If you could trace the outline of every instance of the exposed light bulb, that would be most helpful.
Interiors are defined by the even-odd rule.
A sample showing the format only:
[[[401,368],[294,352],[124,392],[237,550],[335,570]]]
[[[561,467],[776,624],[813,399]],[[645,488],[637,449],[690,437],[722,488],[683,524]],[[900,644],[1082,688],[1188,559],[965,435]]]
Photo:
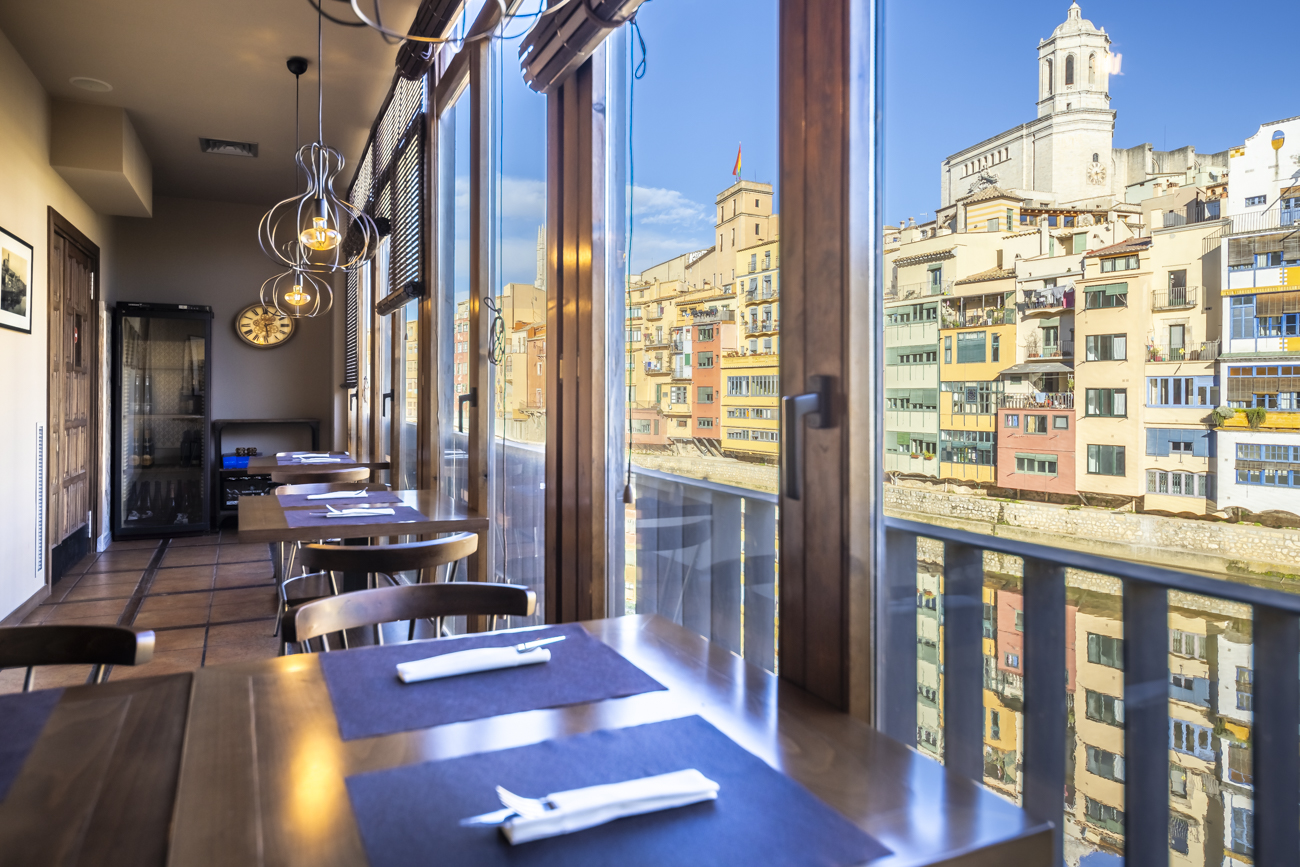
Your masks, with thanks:
[[[338,231],[327,226],[325,217],[312,217],[313,227],[303,230],[298,239],[303,245],[315,250],[322,251],[332,249],[338,246],[341,241],[341,236]]]
[[[303,306],[310,302],[312,296],[303,290],[301,283],[296,283],[284,297],[286,302],[295,306]]]

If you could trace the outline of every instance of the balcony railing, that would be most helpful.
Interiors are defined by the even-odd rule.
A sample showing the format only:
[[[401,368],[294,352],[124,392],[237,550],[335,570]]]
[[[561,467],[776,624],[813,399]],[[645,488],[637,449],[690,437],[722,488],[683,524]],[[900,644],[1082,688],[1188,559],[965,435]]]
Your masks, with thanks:
[[[1198,304],[1198,287],[1186,287],[1152,290],[1152,306],[1154,310],[1161,310],[1187,308],[1195,308]]]
[[[635,549],[635,613],[657,613],[717,643],[768,671],[776,670],[776,610],[777,495],[638,468],[632,473],[636,512]]]
[[[1300,214],[1294,209],[1283,209],[1276,203],[1262,212],[1229,216],[1229,223],[1224,227],[1223,236],[1229,236],[1246,234],[1273,229],[1300,229]]]
[[[1023,804],[1034,819],[1056,823],[1054,862],[1062,862],[1062,794],[1066,788],[1067,679],[1066,656],[1066,569],[1075,569],[1119,579],[1123,589],[1124,808],[1125,864],[1166,864],[1169,857],[1169,589],[1253,606],[1253,746],[1254,864],[1290,864],[1300,846],[1300,753],[1295,746],[1300,720],[1300,595],[1062,549],[900,519],[886,518],[878,639],[881,730],[907,744],[917,743],[917,539],[922,537],[943,542],[945,661],[943,690],[945,765],[979,783],[985,774],[982,629],[985,550],[1018,557],[1023,560]]]
[[[751,322],[746,325],[746,333],[751,334],[758,334],[779,331],[779,319],[774,319],[770,320],[761,320],[757,322]]]
[[[1074,292],[1057,299],[1047,296],[1036,295],[1020,303],[1019,307],[1022,312],[1031,312],[1047,310],[1061,310],[1074,308]]]
[[[1073,358],[1073,352],[1074,346],[1071,341],[1062,341],[1061,343],[1049,345],[1034,349],[1028,349],[1026,355],[1028,359],[1043,359],[1066,358]]]
[[[902,300],[932,296],[953,295],[953,281],[949,280],[935,284],[929,281],[917,283],[899,285],[895,287],[895,297]]]
[[[668,348],[671,344],[671,338],[653,336],[648,333],[643,332],[644,349],[661,348]]]
[[[941,313],[942,328],[981,327],[1008,324],[1015,324],[1016,308],[1000,308],[970,311],[959,313],[945,309]]]
[[[1220,342],[1216,340],[1203,342],[1182,346],[1172,346],[1167,343],[1149,343],[1146,348],[1146,361],[1154,362],[1215,361],[1219,356]]]
[[[736,311],[732,310],[717,310],[708,312],[696,313],[691,322],[696,325],[706,325],[724,322],[730,322],[735,320]]]
[[[646,373],[652,375],[662,375],[670,372],[662,362],[654,361],[645,361],[644,364]]]
[[[779,292],[777,288],[773,287],[765,287],[760,289],[758,288],[745,290],[745,301],[771,300],[779,297]]]
[[[1074,392],[1038,392],[1026,395],[1004,394],[1000,397],[999,406],[1004,409],[1072,409],[1074,405]]]

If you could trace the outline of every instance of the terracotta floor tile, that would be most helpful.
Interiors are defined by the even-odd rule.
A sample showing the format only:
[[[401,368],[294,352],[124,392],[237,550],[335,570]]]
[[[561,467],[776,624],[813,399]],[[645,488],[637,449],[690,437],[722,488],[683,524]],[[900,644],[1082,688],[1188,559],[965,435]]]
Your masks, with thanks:
[[[238,644],[211,646],[207,648],[204,665],[209,666],[229,663],[255,661],[273,658],[279,655],[279,638],[267,636],[256,640]]]
[[[270,583],[274,581],[274,569],[270,561],[250,562],[221,564],[216,567],[216,588],[239,587]]]
[[[259,561],[269,561],[271,556],[270,546],[266,544],[221,544],[218,562],[223,564]]]
[[[140,614],[183,608],[194,608],[205,607],[211,603],[211,592],[189,592],[155,596],[147,596],[143,601],[139,610]]]
[[[150,662],[139,666],[115,666],[109,676],[109,681],[196,671],[202,664],[203,648],[189,648],[186,649],[156,652]]]
[[[112,552],[133,551],[146,550],[151,551],[159,546],[161,540],[157,539],[135,539],[133,540],[117,540],[110,542],[107,551]]]
[[[64,602],[71,602],[129,598],[135,590],[136,583],[131,582],[106,584],[89,583],[83,586],[77,585],[69,588],[59,601]]]
[[[170,570],[159,570],[149,588],[147,595],[151,596],[191,591],[203,591],[212,589],[213,578],[212,571],[209,567],[199,567],[198,573],[194,574],[175,576],[167,573],[172,572],[190,572],[189,568]]]
[[[265,619],[246,622],[213,625],[208,628],[207,646],[210,652],[213,647],[236,645],[252,642],[257,642],[271,637],[275,627],[275,619]]]
[[[216,563],[217,558],[218,546],[197,546],[183,548],[169,549],[164,555],[161,566],[164,567],[208,565]]]
[[[67,568],[64,573],[64,577],[81,575],[97,560],[99,556],[97,552],[91,552],[76,563]]]
[[[132,624],[134,629],[159,629],[175,627],[200,627],[207,623],[209,609],[206,605],[201,607],[169,609],[137,614]]]
[[[143,570],[148,566],[154,554],[154,551],[125,551],[120,553],[112,552],[106,552],[100,555],[96,560],[86,571],[90,573],[95,573],[130,570],[134,569]]]
[[[75,586],[82,587],[92,585],[129,584],[133,586],[138,584],[143,574],[143,570],[128,570],[126,571],[110,571],[94,573],[87,573],[77,580]]]
[[[94,618],[110,617],[114,622],[122,613],[128,601],[124,598],[93,601],[64,602],[53,606],[42,606],[53,609],[39,622],[47,624]]]
[[[274,600],[278,598],[277,590],[270,586],[258,586],[243,588],[218,590],[214,592],[212,601],[214,605],[230,604],[254,601]]]
[[[220,533],[213,533],[199,536],[181,537],[177,537],[170,540],[169,545],[169,550],[178,548],[215,545],[219,544],[220,538]]]
[[[170,629],[159,630],[155,632],[155,654],[180,650],[185,650],[203,647],[207,630],[205,626],[192,628]]]
[[[268,594],[264,601],[253,600],[242,602],[213,605],[210,614],[210,622],[215,624],[233,622],[274,616],[277,609],[277,598],[272,594]]]

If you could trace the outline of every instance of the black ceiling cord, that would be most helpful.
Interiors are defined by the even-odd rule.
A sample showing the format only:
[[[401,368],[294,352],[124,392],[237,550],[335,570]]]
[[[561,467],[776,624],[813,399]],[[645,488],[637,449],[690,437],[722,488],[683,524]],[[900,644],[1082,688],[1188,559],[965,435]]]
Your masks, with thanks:
[[[324,12],[322,5],[318,0],[307,0],[310,6],[321,15],[332,22],[341,26],[356,27],[366,27],[367,25],[362,22],[356,21],[349,21],[337,18],[328,13]],[[340,0],[340,2],[347,2],[347,0]]]

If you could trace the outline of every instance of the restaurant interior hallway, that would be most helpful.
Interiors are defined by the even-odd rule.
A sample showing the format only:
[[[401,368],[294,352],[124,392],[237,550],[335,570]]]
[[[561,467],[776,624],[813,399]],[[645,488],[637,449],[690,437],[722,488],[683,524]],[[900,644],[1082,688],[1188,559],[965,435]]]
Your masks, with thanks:
[[[277,657],[279,642],[273,635],[277,596],[268,544],[238,544],[236,529],[222,533],[158,540],[114,541],[104,553],[92,553],[71,568],[53,588],[50,597],[23,620],[23,624],[103,624],[155,630],[156,644],[153,661],[137,668],[116,666],[109,673],[108,680],[192,671],[204,665]],[[85,684],[90,666],[55,666],[37,668],[35,689]],[[0,670],[0,693],[21,692],[24,669]]]

